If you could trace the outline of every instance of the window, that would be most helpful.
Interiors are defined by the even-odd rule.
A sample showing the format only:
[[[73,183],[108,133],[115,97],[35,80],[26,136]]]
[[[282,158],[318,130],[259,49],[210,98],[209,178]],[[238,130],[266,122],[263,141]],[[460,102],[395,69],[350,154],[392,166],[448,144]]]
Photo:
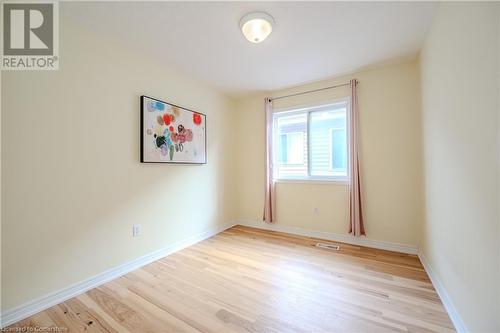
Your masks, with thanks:
[[[347,111],[349,106],[347,101],[297,110],[278,112],[274,113],[273,121],[274,125],[274,139],[273,145],[275,169],[275,179],[343,180],[347,180],[348,172],[348,143],[347,134],[348,122]]]
[[[300,165],[304,164],[304,132],[291,132],[289,133],[285,133],[280,135],[280,158],[279,162],[284,165]]]
[[[345,127],[338,127],[336,128],[332,128],[330,132],[331,139],[330,140],[332,149],[331,150],[331,168],[332,172],[339,172],[341,173],[347,171],[347,156],[346,152],[347,142],[346,131]]]
[[[278,139],[278,144],[275,144],[275,156],[274,161],[277,162],[279,173],[283,178],[301,178],[307,171],[307,113],[292,113],[288,114],[276,115],[274,119],[275,132]]]

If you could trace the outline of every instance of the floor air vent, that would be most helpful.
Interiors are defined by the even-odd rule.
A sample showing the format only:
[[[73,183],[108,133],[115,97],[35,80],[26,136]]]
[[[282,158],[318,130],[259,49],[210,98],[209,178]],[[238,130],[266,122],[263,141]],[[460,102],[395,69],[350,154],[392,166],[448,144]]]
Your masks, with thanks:
[[[338,251],[339,249],[340,251],[340,246],[336,244],[330,243],[316,243],[316,245],[314,246],[321,248],[332,250]]]

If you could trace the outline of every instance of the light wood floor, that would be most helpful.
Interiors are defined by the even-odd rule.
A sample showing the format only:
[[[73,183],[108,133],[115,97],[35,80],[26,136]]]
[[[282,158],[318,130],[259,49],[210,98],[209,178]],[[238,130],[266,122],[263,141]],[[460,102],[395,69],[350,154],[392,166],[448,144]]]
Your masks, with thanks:
[[[341,250],[337,252],[313,247],[315,239],[237,226],[202,242],[169,256],[15,324],[14,326],[65,327],[72,332],[236,332],[454,332],[452,324],[418,258],[414,256],[341,244]]]

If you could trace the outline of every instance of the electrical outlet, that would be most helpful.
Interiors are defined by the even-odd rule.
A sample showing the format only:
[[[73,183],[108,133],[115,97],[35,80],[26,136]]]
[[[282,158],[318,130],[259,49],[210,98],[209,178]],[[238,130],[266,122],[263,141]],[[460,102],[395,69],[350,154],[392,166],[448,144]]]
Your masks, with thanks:
[[[135,237],[140,236],[142,231],[141,230],[141,225],[139,224],[134,224],[133,227],[133,237]]]
[[[314,208],[314,213],[315,215],[319,215],[319,208],[315,207],[317,208]]]

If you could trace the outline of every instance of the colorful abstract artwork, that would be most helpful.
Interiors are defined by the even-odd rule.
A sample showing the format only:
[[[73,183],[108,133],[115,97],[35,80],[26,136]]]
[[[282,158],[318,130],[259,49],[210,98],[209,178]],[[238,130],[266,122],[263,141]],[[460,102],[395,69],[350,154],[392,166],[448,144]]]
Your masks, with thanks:
[[[188,163],[201,164],[206,163],[206,115],[193,111],[165,102],[145,96],[141,96],[141,162],[146,163]]]

